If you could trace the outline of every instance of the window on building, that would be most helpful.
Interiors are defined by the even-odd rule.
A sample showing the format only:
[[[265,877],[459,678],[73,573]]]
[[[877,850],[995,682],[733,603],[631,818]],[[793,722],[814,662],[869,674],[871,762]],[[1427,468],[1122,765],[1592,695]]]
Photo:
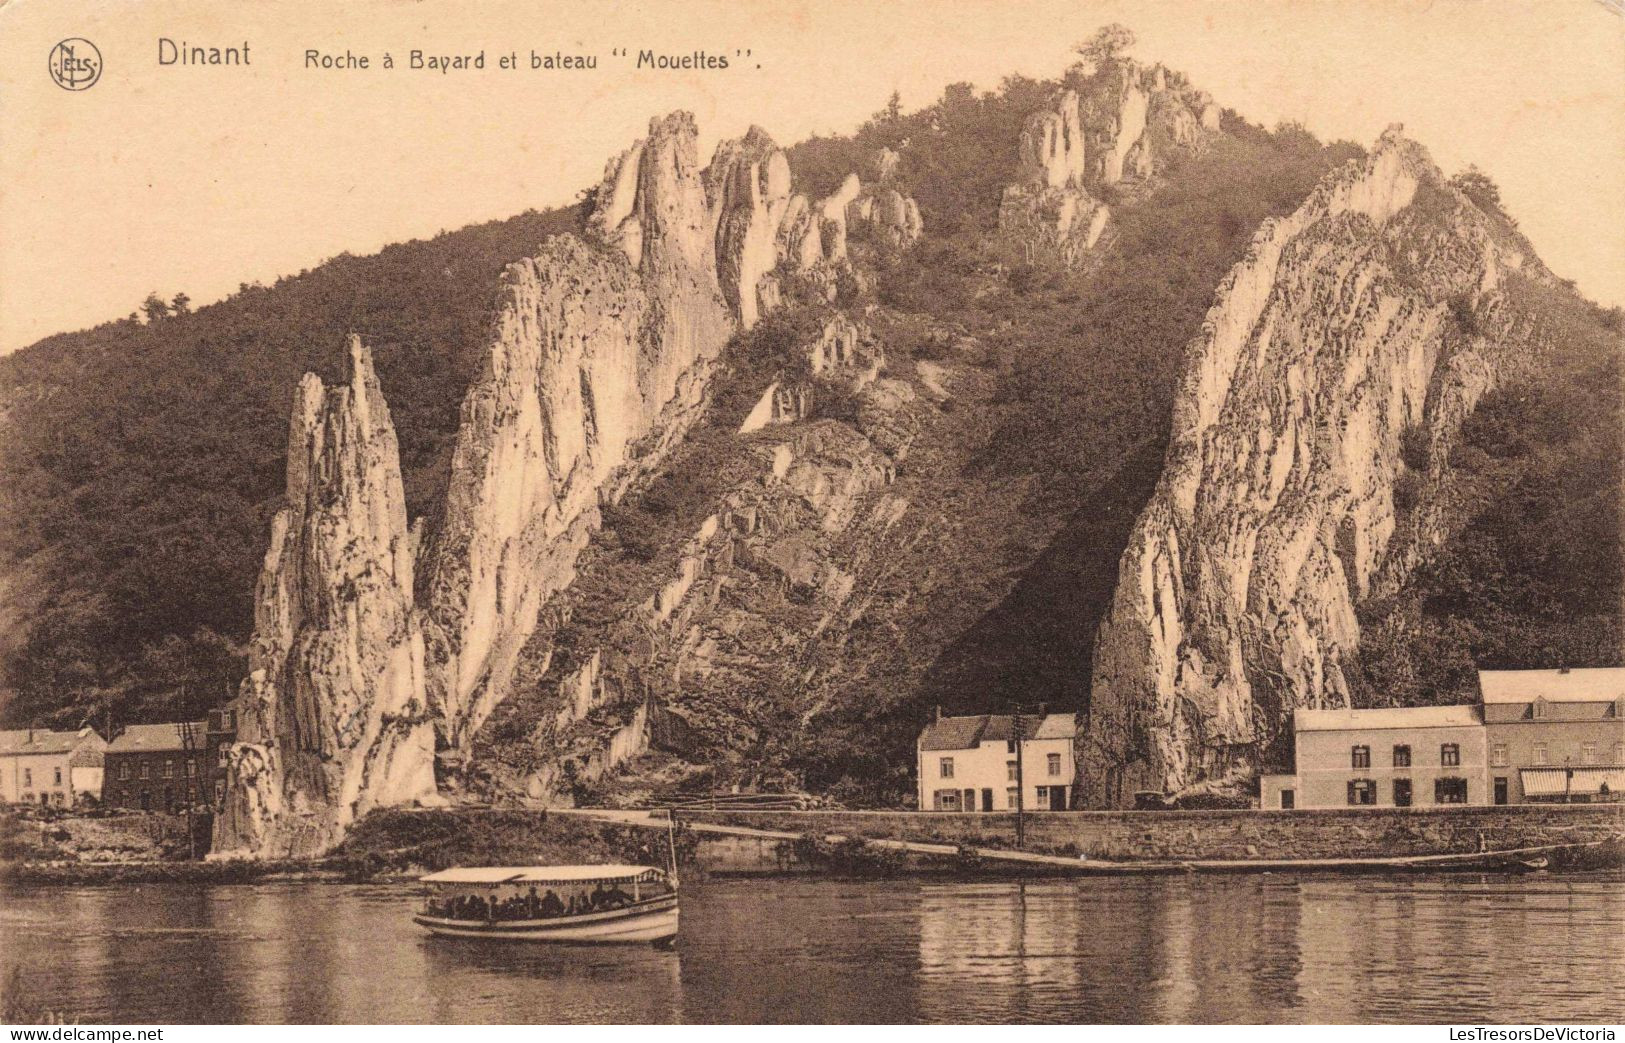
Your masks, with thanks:
[[[186,773],[188,778],[196,777],[197,773],[197,761],[195,758],[188,761],[186,765]]]
[[[955,789],[942,789],[934,791],[933,798],[933,809],[940,811],[960,811],[960,798],[959,791]]]
[[[1048,807],[1049,799],[1049,787],[1045,786],[1038,786],[1036,789],[1036,806],[1040,808]]]
[[[1376,801],[1376,786],[1373,780],[1367,779],[1356,779],[1348,782],[1348,804],[1352,806],[1363,805],[1374,805]]]
[[[952,757],[942,757],[939,761],[939,774],[941,778],[954,778],[954,761]]]
[[[150,779],[150,763],[144,760],[139,765],[139,777],[144,780]]]
[[[24,785],[30,787],[32,786],[32,772],[30,768],[23,768],[23,777]]]
[[[1015,787],[1009,787],[1007,790],[1007,808],[1014,809],[1017,807],[1019,798],[1018,789]]]
[[[62,771],[60,767],[53,768],[53,785],[60,787],[62,784]]]
[[[1352,767],[1357,769],[1370,767],[1370,748],[1366,745],[1356,745],[1352,747]]]
[[[1412,790],[1412,780],[1408,778],[1398,778],[1393,781],[1393,790],[1394,806],[1399,807],[1406,807],[1411,806],[1413,801]]]
[[[1062,758],[1060,754],[1056,753],[1052,753],[1047,756],[1048,775],[1053,776],[1059,776],[1061,773],[1061,764]]]
[[[1435,780],[1435,803],[1440,804],[1466,804],[1468,797],[1468,786],[1466,778],[1452,777],[1443,777]]]
[[[1016,753],[1016,741],[1013,739],[1007,741],[1007,753],[1012,755]]]
[[[216,806],[222,805],[224,796],[224,782],[218,779],[214,785],[214,802]]]
[[[1451,743],[1441,744],[1440,751],[1440,762],[1442,766],[1460,766],[1460,749],[1459,744]]]
[[[1546,743],[1537,743],[1533,746],[1532,755],[1532,760],[1535,765],[1544,765],[1548,763],[1548,749]]]
[[[1411,748],[1407,745],[1396,745],[1393,747],[1392,762],[1393,767],[1411,767]]]
[[[1583,742],[1581,748],[1581,763],[1584,765],[1592,765],[1596,763],[1596,742]]]
[[[1615,766],[1625,765],[1625,743],[1617,742],[1612,746],[1612,754],[1611,763]]]
[[[126,762],[121,762],[118,767],[118,777],[120,781],[128,781],[130,778],[130,765]]]
[[[163,778],[174,778],[174,761],[171,759],[166,759],[163,764]]]
[[[1531,705],[1531,716],[1535,719],[1544,719],[1547,715],[1547,708],[1545,700],[1541,698],[1537,698]]]
[[[224,745],[218,748],[218,766],[223,768],[228,766],[229,758],[229,747]]]
[[[1012,760],[1007,762],[1007,780],[1012,781],[1017,781],[1017,762]]]
[[[1491,757],[1491,762],[1493,766],[1502,767],[1508,766],[1509,762],[1509,756],[1507,744],[1503,743],[1497,743],[1492,746]]]

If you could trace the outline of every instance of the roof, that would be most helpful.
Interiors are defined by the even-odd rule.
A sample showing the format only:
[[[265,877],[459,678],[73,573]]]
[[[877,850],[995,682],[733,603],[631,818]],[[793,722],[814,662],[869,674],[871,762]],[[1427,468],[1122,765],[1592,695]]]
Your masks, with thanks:
[[[185,748],[178,730],[180,724],[190,724],[195,730],[195,749],[204,746],[205,726],[203,721],[193,722],[173,722],[158,724],[142,724],[129,726],[109,744],[107,752],[112,754],[154,752],[182,752]]]
[[[1477,726],[1480,722],[1479,707],[1471,704],[1456,705],[1360,709],[1300,709],[1295,712],[1295,728],[1297,732],[1352,730],[1461,727]]]
[[[1531,702],[1538,697],[1553,702],[1611,702],[1625,695],[1625,667],[1550,669],[1540,670],[1479,670],[1479,680],[1483,701],[1487,703]]]
[[[601,865],[578,865],[511,867],[469,867],[444,870],[421,878],[421,882],[432,883],[494,884],[509,883],[583,883],[624,881],[651,875],[661,875],[662,871],[653,867],[617,864]]]
[[[927,725],[920,735],[920,748],[924,750],[947,750],[972,749],[984,742],[1010,741],[1014,734],[1012,715],[977,715],[978,716],[943,717]],[[1076,734],[1076,719],[1074,714],[1047,714],[1040,720],[1035,716],[1023,716],[1029,739],[1073,739]]]
[[[1622,719],[1615,714],[1615,704],[1611,702],[1553,702],[1539,699],[1542,712],[1538,717],[1535,713],[1536,702],[1487,703],[1484,707],[1486,723],[1538,722],[1542,724],[1576,722],[1595,722],[1604,721],[1618,725]]]
[[[61,731],[38,729],[25,729],[0,731],[0,755],[25,755],[58,754],[72,752],[83,740],[93,736],[99,742],[99,738],[90,728],[77,731]]]

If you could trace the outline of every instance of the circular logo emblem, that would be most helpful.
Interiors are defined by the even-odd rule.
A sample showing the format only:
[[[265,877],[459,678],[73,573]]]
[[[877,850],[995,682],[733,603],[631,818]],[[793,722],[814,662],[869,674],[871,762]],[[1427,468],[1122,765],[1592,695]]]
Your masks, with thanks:
[[[69,38],[58,43],[51,51],[48,60],[48,69],[54,81],[63,89],[77,91],[88,89],[98,81],[102,71],[102,56],[94,44],[82,38]]]

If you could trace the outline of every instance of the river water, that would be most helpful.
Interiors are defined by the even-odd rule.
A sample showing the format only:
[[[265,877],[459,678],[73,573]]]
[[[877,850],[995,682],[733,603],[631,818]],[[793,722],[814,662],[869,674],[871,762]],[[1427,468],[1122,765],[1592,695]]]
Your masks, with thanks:
[[[1549,874],[1515,877],[1456,875],[1396,877],[1279,875],[1111,878],[1017,883],[714,879],[686,887],[677,950],[542,947],[428,938],[409,921],[412,887],[283,883],[248,886],[163,885],[0,890],[0,988],[20,989],[28,1009],[58,1012],[83,1023],[312,1022],[1396,1022],[1471,1023],[1619,1021],[1625,1011],[1625,881]]]

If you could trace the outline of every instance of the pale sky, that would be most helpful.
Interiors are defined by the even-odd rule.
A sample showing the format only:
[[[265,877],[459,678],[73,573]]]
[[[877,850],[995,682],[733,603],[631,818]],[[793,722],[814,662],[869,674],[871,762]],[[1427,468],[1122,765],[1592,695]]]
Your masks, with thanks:
[[[850,132],[896,89],[909,110],[931,103],[954,80],[992,89],[1005,74],[1056,75],[1069,63],[1069,47],[1104,23],[1124,22],[1140,37],[1134,56],[1184,71],[1221,103],[1260,123],[1296,118],[1320,136],[1371,143],[1389,122],[1402,122],[1448,173],[1477,162],[1500,183],[1505,201],[1549,266],[1604,303],[1625,303],[1625,20],[1598,0],[1207,0],[727,0],[723,2],[414,2],[267,0],[248,5],[180,0],[11,0],[0,9],[0,354],[47,336],[129,314],[150,289],[207,304],[254,280],[269,282],[344,251],[371,253],[388,243],[569,202],[659,114],[684,107],[697,113],[704,150],[758,122],[785,145],[816,132]],[[91,39],[104,57],[102,80],[86,91],[62,91],[46,71],[51,48],[67,36]],[[250,46],[248,68],[158,66],[159,36],[198,46]],[[499,71],[499,55],[532,50],[598,52],[596,72]],[[727,54],[728,71],[637,71],[609,50]],[[432,53],[486,52],[486,71],[443,74],[404,68],[411,48]],[[375,68],[352,72],[303,69],[305,48],[370,55]],[[393,71],[376,68],[386,50],[398,60]]]

